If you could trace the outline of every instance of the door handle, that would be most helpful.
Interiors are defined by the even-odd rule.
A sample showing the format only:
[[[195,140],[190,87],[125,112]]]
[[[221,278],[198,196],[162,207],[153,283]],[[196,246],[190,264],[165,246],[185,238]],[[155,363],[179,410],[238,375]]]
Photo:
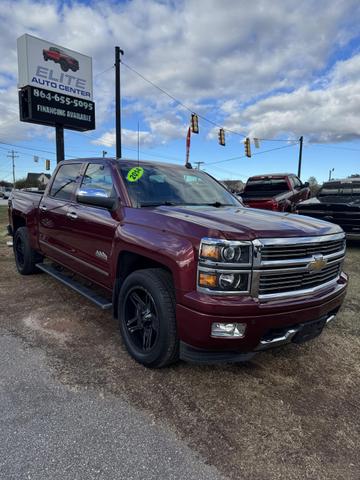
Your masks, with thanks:
[[[67,217],[68,217],[72,219],[77,219],[78,217],[76,213],[77,212],[69,212],[67,213]]]
[[[41,211],[46,212],[47,211],[47,207],[45,205],[41,205],[39,208]]]

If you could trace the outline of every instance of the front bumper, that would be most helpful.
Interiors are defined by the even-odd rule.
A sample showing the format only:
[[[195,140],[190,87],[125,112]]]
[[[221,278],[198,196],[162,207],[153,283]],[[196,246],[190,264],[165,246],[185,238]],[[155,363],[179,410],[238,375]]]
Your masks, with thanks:
[[[252,300],[239,305],[235,309],[233,305],[224,308],[224,298],[219,302],[223,304],[221,310],[230,313],[226,315],[221,315],[218,304],[215,308],[211,308],[212,301],[205,303],[204,295],[196,304],[197,308],[204,301],[204,309],[194,309],[183,305],[177,304],[177,319],[179,335],[181,342],[181,357],[187,360],[194,360],[208,357],[212,361],[236,361],[247,360],[257,351],[276,346],[293,341],[296,335],[310,322],[322,320],[324,324],[336,314],[344,300],[347,284],[347,278],[346,274],[342,274],[335,286],[314,296],[292,301],[271,302],[263,305]],[[211,338],[211,326],[213,322],[234,323],[232,322],[247,323],[246,332],[244,338]]]

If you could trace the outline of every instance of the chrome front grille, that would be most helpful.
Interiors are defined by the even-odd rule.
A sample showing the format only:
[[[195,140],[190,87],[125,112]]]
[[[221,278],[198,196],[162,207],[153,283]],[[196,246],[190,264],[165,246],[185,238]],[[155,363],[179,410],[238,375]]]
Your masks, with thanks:
[[[254,240],[254,255],[252,289],[252,295],[258,297],[260,301],[273,300],[271,299],[299,296],[313,293],[336,282],[341,274],[345,251],[345,233],[316,237],[290,238]]]
[[[345,247],[345,240],[333,240],[335,241],[318,242],[311,244],[280,245],[265,245],[261,250],[261,256],[262,260],[285,260],[301,258],[307,258],[317,254],[327,255],[342,252]]]
[[[277,294],[278,293],[300,291],[320,286],[327,283],[332,280],[336,279],[340,273],[340,263],[336,263],[326,267],[320,271],[315,273],[307,271],[300,272],[298,268],[292,271],[285,272],[283,269],[281,272],[274,271],[266,272],[261,272],[259,282],[259,295]]]

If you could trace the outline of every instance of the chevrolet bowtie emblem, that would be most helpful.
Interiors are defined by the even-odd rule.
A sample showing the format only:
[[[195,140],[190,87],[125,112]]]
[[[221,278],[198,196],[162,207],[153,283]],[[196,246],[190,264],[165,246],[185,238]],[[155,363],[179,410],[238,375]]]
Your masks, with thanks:
[[[316,272],[322,270],[327,264],[327,260],[322,256],[324,255],[315,255],[308,265],[307,266],[309,272]]]

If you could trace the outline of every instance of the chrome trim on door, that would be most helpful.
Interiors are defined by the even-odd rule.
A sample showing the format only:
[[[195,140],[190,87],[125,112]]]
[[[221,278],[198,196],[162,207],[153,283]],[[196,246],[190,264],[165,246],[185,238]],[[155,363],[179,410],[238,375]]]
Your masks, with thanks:
[[[78,262],[85,266],[94,270],[103,275],[108,276],[109,276],[109,273],[95,266],[68,253],[42,240],[39,240],[39,243],[41,243],[50,248],[56,251],[62,255]]]

